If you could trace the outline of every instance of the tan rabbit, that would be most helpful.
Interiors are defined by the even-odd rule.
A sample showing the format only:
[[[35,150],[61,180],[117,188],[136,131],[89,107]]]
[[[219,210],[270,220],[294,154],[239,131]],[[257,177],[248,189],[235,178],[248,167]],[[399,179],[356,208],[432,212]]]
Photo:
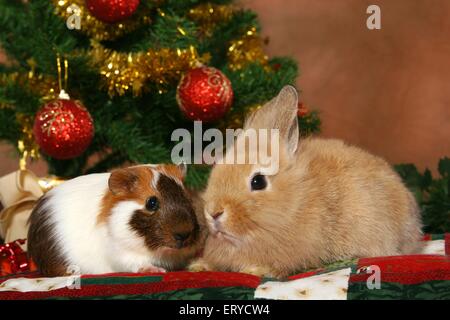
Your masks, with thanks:
[[[414,198],[388,163],[382,159],[356,147],[348,145],[341,141],[312,138],[299,140],[297,113],[297,90],[291,86],[285,86],[279,95],[253,114],[246,122],[244,129],[274,128],[280,130],[280,153],[278,173],[266,175],[258,164],[218,164],[213,168],[204,196],[206,217],[209,233],[203,256],[189,267],[191,271],[218,270],[251,273],[261,276],[284,277],[304,269],[350,258],[407,254],[419,250],[422,233],[420,214]],[[249,152],[231,149],[227,152]]]

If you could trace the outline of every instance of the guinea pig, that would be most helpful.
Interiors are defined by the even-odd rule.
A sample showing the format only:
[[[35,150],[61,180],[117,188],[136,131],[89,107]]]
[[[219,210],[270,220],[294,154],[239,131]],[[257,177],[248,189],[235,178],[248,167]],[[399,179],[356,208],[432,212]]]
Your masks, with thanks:
[[[305,269],[320,267],[325,264],[352,258],[409,254],[419,251],[422,234],[421,216],[413,194],[406,188],[401,179],[386,161],[361,149],[338,140],[314,138],[299,139],[297,113],[298,101],[296,88],[287,85],[277,96],[251,115],[247,120],[238,141],[248,129],[279,129],[279,170],[269,170],[259,162],[239,164],[216,164],[211,172],[204,196],[205,216],[209,230],[202,258],[192,263],[190,267],[192,271],[216,270],[242,272],[263,276],[283,278]],[[227,152],[239,153],[252,151],[238,147],[236,142]],[[257,153],[267,148],[259,145],[253,151]]]
[[[183,185],[185,165],[139,165],[105,173],[85,175],[65,182],[46,193],[39,201],[31,213],[28,237],[28,252],[42,274],[48,276],[58,276],[76,271],[82,274],[94,274],[120,272],[161,272],[183,268],[189,260],[195,256],[202,247],[202,218],[198,219],[190,194]]]

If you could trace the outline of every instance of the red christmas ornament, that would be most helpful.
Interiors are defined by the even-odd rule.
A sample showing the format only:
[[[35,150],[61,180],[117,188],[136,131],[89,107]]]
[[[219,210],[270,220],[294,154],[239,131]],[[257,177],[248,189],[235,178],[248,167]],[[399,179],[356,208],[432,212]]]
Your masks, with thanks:
[[[29,271],[36,271],[36,266],[32,261],[28,259],[26,252],[24,252],[20,246],[24,244],[27,241],[23,239],[19,239],[12,242],[0,245],[0,276],[4,276],[17,273]]]
[[[132,16],[135,12],[140,4],[140,0],[86,0],[86,5],[90,12],[98,19],[104,22],[109,23],[116,23],[124,20]]]
[[[177,101],[180,108],[187,118],[194,120],[199,120],[209,122],[218,120],[224,116],[230,109],[233,101],[233,92],[231,83],[227,77],[220,71],[212,67],[202,66],[188,71],[181,79],[177,89]]]
[[[94,135],[93,119],[86,109],[79,101],[67,99],[58,99],[48,103],[41,108],[36,115],[33,130],[36,140],[41,149],[47,154],[57,159],[68,159],[76,157],[82,154],[90,144]]]

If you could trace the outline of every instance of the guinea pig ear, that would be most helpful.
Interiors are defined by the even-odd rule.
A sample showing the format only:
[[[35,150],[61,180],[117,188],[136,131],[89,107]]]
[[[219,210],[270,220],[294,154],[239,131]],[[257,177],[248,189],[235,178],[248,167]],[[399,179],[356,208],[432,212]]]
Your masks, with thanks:
[[[244,126],[244,130],[249,128],[256,129],[279,129],[280,137],[281,140],[287,143],[288,152],[294,153],[297,149],[299,137],[299,131],[297,114],[298,106],[298,95],[297,91],[293,86],[287,85],[282,88],[278,95],[252,114],[246,121]]]
[[[133,192],[138,184],[139,177],[133,170],[124,168],[126,169],[119,169],[112,171],[112,172],[108,181],[109,190],[115,195],[125,195]]]

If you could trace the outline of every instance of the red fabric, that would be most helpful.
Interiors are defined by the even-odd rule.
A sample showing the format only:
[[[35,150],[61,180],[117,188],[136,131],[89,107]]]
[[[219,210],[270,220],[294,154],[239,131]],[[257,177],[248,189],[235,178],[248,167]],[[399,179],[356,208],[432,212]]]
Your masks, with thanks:
[[[193,272],[182,271],[180,272],[171,272],[164,274],[163,279],[164,282],[170,282],[175,284],[183,282],[187,284],[191,283],[200,282],[209,282],[213,283],[218,282],[226,282],[230,284],[230,286],[243,286],[247,287],[256,288],[260,283],[261,279],[258,277],[253,275],[233,272],[203,272],[199,273]],[[189,285],[185,288],[191,288]]]
[[[430,255],[412,255],[408,256],[397,256],[387,257],[365,258],[359,260],[357,266],[358,269],[373,265],[379,266],[381,273],[381,281],[386,282],[394,282],[404,284],[413,284],[435,280],[450,280],[450,256]],[[350,278],[350,282],[365,282],[369,276],[373,275],[372,271],[367,273],[352,274]]]
[[[135,277],[154,276],[161,276],[165,274],[163,273],[155,273],[151,272],[139,273],[128,273],[124,272],[122,273],[115,273],[95,274],[86,274],[82,275],[82,278],[101,278],[120,277]]]
[[[158,282],[123,284],[82,284],[80,289],[72,289],[64,288],[47,292],[0,292],[0,299],[7,300],[13,300],[20,299],[24,300],[31,299],[43,299],[55,296],[60,297],[69,297],[74,298],[111,296],[118,295],[132,295],[149,294],[189,288],[201,288],[224,287],[241,286],[245,287],[256,288],[260,282],[260,278],[247,274],[220,272],[199,272],[195,273],[185,272],[171,272],[166,274],[155,273],[139,274],[134,274],[120,273],[96,276],[90,275],[82,276],[82,279],[86,278],[129,277],[143,277],[148,276],[163,275],[162,281]]]

